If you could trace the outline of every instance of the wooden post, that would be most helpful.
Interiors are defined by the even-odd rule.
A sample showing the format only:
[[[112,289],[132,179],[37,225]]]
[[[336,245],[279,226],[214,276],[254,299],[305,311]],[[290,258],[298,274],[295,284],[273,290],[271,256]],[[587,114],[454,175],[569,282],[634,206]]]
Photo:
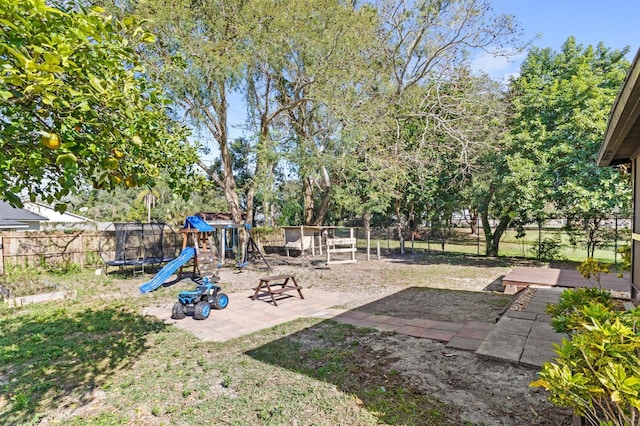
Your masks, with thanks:
[[[311,236],[311,244],[312,256],[315,257],[315,232],[312,231]]]
[[[367,261],[371,260],[370,259],[370,230],[368,230],[367,233],[366,237],[367,257]]]
[[[77,253],[78,258],[81,269],[84,269],[85,265],[84,244],[83,235],[81,232],[78,236],[78,241],[77,245],[79,246]]]
[[[327,239],[327,245],[326,249],[327,255],[327,260],[326,262],[328,266],[330,263],[330,248],[328,238]]]
[[[351,260],[355,262],[356,260],[356,253],[357,247],[355,243],[354,242],[353,250],[351,253]],[[353,239],[355,238],[354,232],[354,228],[350,228],[350,238]]]
[[[378,240],[377,247],[377,259],[380,260],[381,258],[380,242]]]
[[[304,254],[304,228],[302,224],[300,227],[300,241],[301,259]]]
[[[224,265],[225,261],[226,251],[225,242],[226,236],[226,232],[224,228],[219,228],[219,237],[220,245],[219,250],[220,248],[219,257],[219,261],[221,265]]]

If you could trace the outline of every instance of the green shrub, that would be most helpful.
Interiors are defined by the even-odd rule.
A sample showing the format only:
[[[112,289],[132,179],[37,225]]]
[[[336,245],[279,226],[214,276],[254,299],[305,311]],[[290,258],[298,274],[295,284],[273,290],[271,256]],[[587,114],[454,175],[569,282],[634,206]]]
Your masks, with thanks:
[[[583,276],[591,282],[592,277],[596,281],[599,288],[601,288],[601,275],[609,273],[609,265],[603,262],[597,261],[592,258],[589,258],[579,265],[577,269]]]
[[[556,346],[557,357],[554,363],[548,362],[544,364],[539,374],[539,379],[529,385],[544,388],[549,392],[549,400],[557,406],[573,408],[575,413],[584,417],[593,425],[640,425],[640,337],[637,326],[640,314],[637,309],[629,312],[616,312],[598,303],[591,303],[581,309],[582,322],[573,325],[574,332],[570,341],[564,338],[562,344]],[[600,318],[589,318],[591,314]]]
[[[561,254],[561,240],[559,236],[555,236],[553,237],[547,237],[537,243],[531,250],[537,259],[546,260],[563,260],[563,256]]]
[[[58,275],[62,275],[75,274],[79,273],[82,269],[79,264],[67,261],[62,262],[54,263],[47,264],[45,270],[50,273]]]
[[[17,297],[40,293],[51,286],[42,278],[42,275],[37,268],[27,266],[23,267],[16,265],[5,265],[4,274],[0,275],[0,286],[12,296]]]
[[[557,304],[548,304],[546,311],[552,318],[551,325],[556,332],[560,332],[569,333],[578,329],[592,316],[598,319],[601,319],[607,316],[606,312],[611,312],[614,306],[613,298],[608,291],[597,288],[581,288],[563,291]]]

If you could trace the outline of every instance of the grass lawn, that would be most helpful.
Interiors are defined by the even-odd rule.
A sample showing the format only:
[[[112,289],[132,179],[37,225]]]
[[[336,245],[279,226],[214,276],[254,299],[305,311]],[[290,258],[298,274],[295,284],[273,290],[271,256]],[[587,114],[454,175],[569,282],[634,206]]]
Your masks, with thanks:
[[[0,302],[0,424],[16,425],[31,424],[110,425],[133,424],[310,425],[466,425],[461,408],[425,389],[394,366],[398,358],[372,348],[382,340],[395,340],[374,330],[313,318],[295,320],[223,343],[201,341],[188,332],[141,313],[144,307],[175,301],[177,287],[163,287],[141,297],[137,288],[146,278],[96,275],[91,270],[57,275],[30,272],[11,274],[13,280],[29,282],[31,287],[44,283],[78,291],[76,299],[12,308]],[[381,314],[392,308],[411,317],[430,316],[426,306],[441,314],[450,311],[443,303],[433,301],[437,291],[423,292],[424,288],[461,290],[476,289],[502,275],[512,266],[507,258],[489,259],[434,252],[405,261],[394,257],[387,262],[361,262],[329,268],[298,268],[296,273],[305,286],[335,292],[373,293],[383,287],[386,300],[362,307]],[[477,369],[467,376],[476,377],[492,369],[483,384],[504,389],[506,385],[495,384],[496,374],[506,371],[506,377],[519,377],[520,396],[502,401],[475,385],[461,384],[463,389],[479,389],[481,396],[497,404],[488,413],[515,402],[534,403],[539,414],[545,395],[528,393],[532,371],[482,363],[471,353],[448,358],[435,349],[430,364],[437,372],[458,370],[462,359]],[[508,296],[491,294],[499,305],[486,305],[491,318],[509,302]],[[526,407],[516,407],[502,417],[533,415]],[[416,351],[416,366],[424,364],[425,351]],[[234,283],[224,283],[225,292],[233,292]],[[541,414],[537,417],[555,419],[552,414]],[[483,303],[474,304],[471,309],[483,309]],[[407,339],[414,344],[429,345],[425,342]],[[409,303],[424,292],[417,304]],[[252,278],[250,270],[239,275]],[[467,377],[461,369],[459,380]],[[206,321],[215,323],[215,315]]]
[[[408,387],[384,365],[384,359],[363,363],[369,349],[358,342],[374,331],[316,319],[301,319],[224,343],[199,341],[190,333],[140,314],[142,306],[175,298],[175,289],[159,289],[146,297],[130,297],[131,289],[136,290],[139,283],[129,278],[95,276],[91,270],[75,274],[50,276],[40,274],[38,279],[78,290],[78,299],[27,306],[15,309],[0,305],[0,424],[37,424],[43,421],[49,424],[96,425],[145,424],[227,424],[231,425],[338,424],[368,425],[385,424],[460,424],[459,418],[437,399]]]

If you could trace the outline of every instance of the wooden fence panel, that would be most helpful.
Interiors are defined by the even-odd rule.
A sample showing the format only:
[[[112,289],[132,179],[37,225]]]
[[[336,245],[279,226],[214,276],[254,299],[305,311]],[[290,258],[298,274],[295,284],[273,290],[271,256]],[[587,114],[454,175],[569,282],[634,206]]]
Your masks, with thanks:
[[[0,275],[8,265],[14,265],[20,267],[44,267],[66,263],[76,264],[83,268],[90,266],[99,266],[101,262],[98,245],[101,233],[97,232],[71,232],[58,231],[54,232],[3,232],[0,236]]]

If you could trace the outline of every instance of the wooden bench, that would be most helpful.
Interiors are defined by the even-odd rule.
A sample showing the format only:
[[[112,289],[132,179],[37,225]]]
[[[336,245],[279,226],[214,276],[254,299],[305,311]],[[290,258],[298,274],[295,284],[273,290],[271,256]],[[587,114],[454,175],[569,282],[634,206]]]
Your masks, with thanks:
[[[293,275],[279,275],[277,276],[273,276],[261,278],[258,286],[254,290],[256,291],[252,297],[252,300],[256,300],[260,295],[270,295],[272,301],[274,306],[278,306],[274,295],[279,295],[291,291],[296,290],[302,300],[304,298],[301,291],[302,287],[298,285],[297,281]],[[280,286],[280,288],[273,288],[273,286]]]
[[[357,241],[355,237],[351,237],[349,238],[327,238],[327,265],[331,264],[342,263],[356,263]],[[332,254],[336,254],[337,253],[350,253],[350,259],[340,260],[331,259]]]

